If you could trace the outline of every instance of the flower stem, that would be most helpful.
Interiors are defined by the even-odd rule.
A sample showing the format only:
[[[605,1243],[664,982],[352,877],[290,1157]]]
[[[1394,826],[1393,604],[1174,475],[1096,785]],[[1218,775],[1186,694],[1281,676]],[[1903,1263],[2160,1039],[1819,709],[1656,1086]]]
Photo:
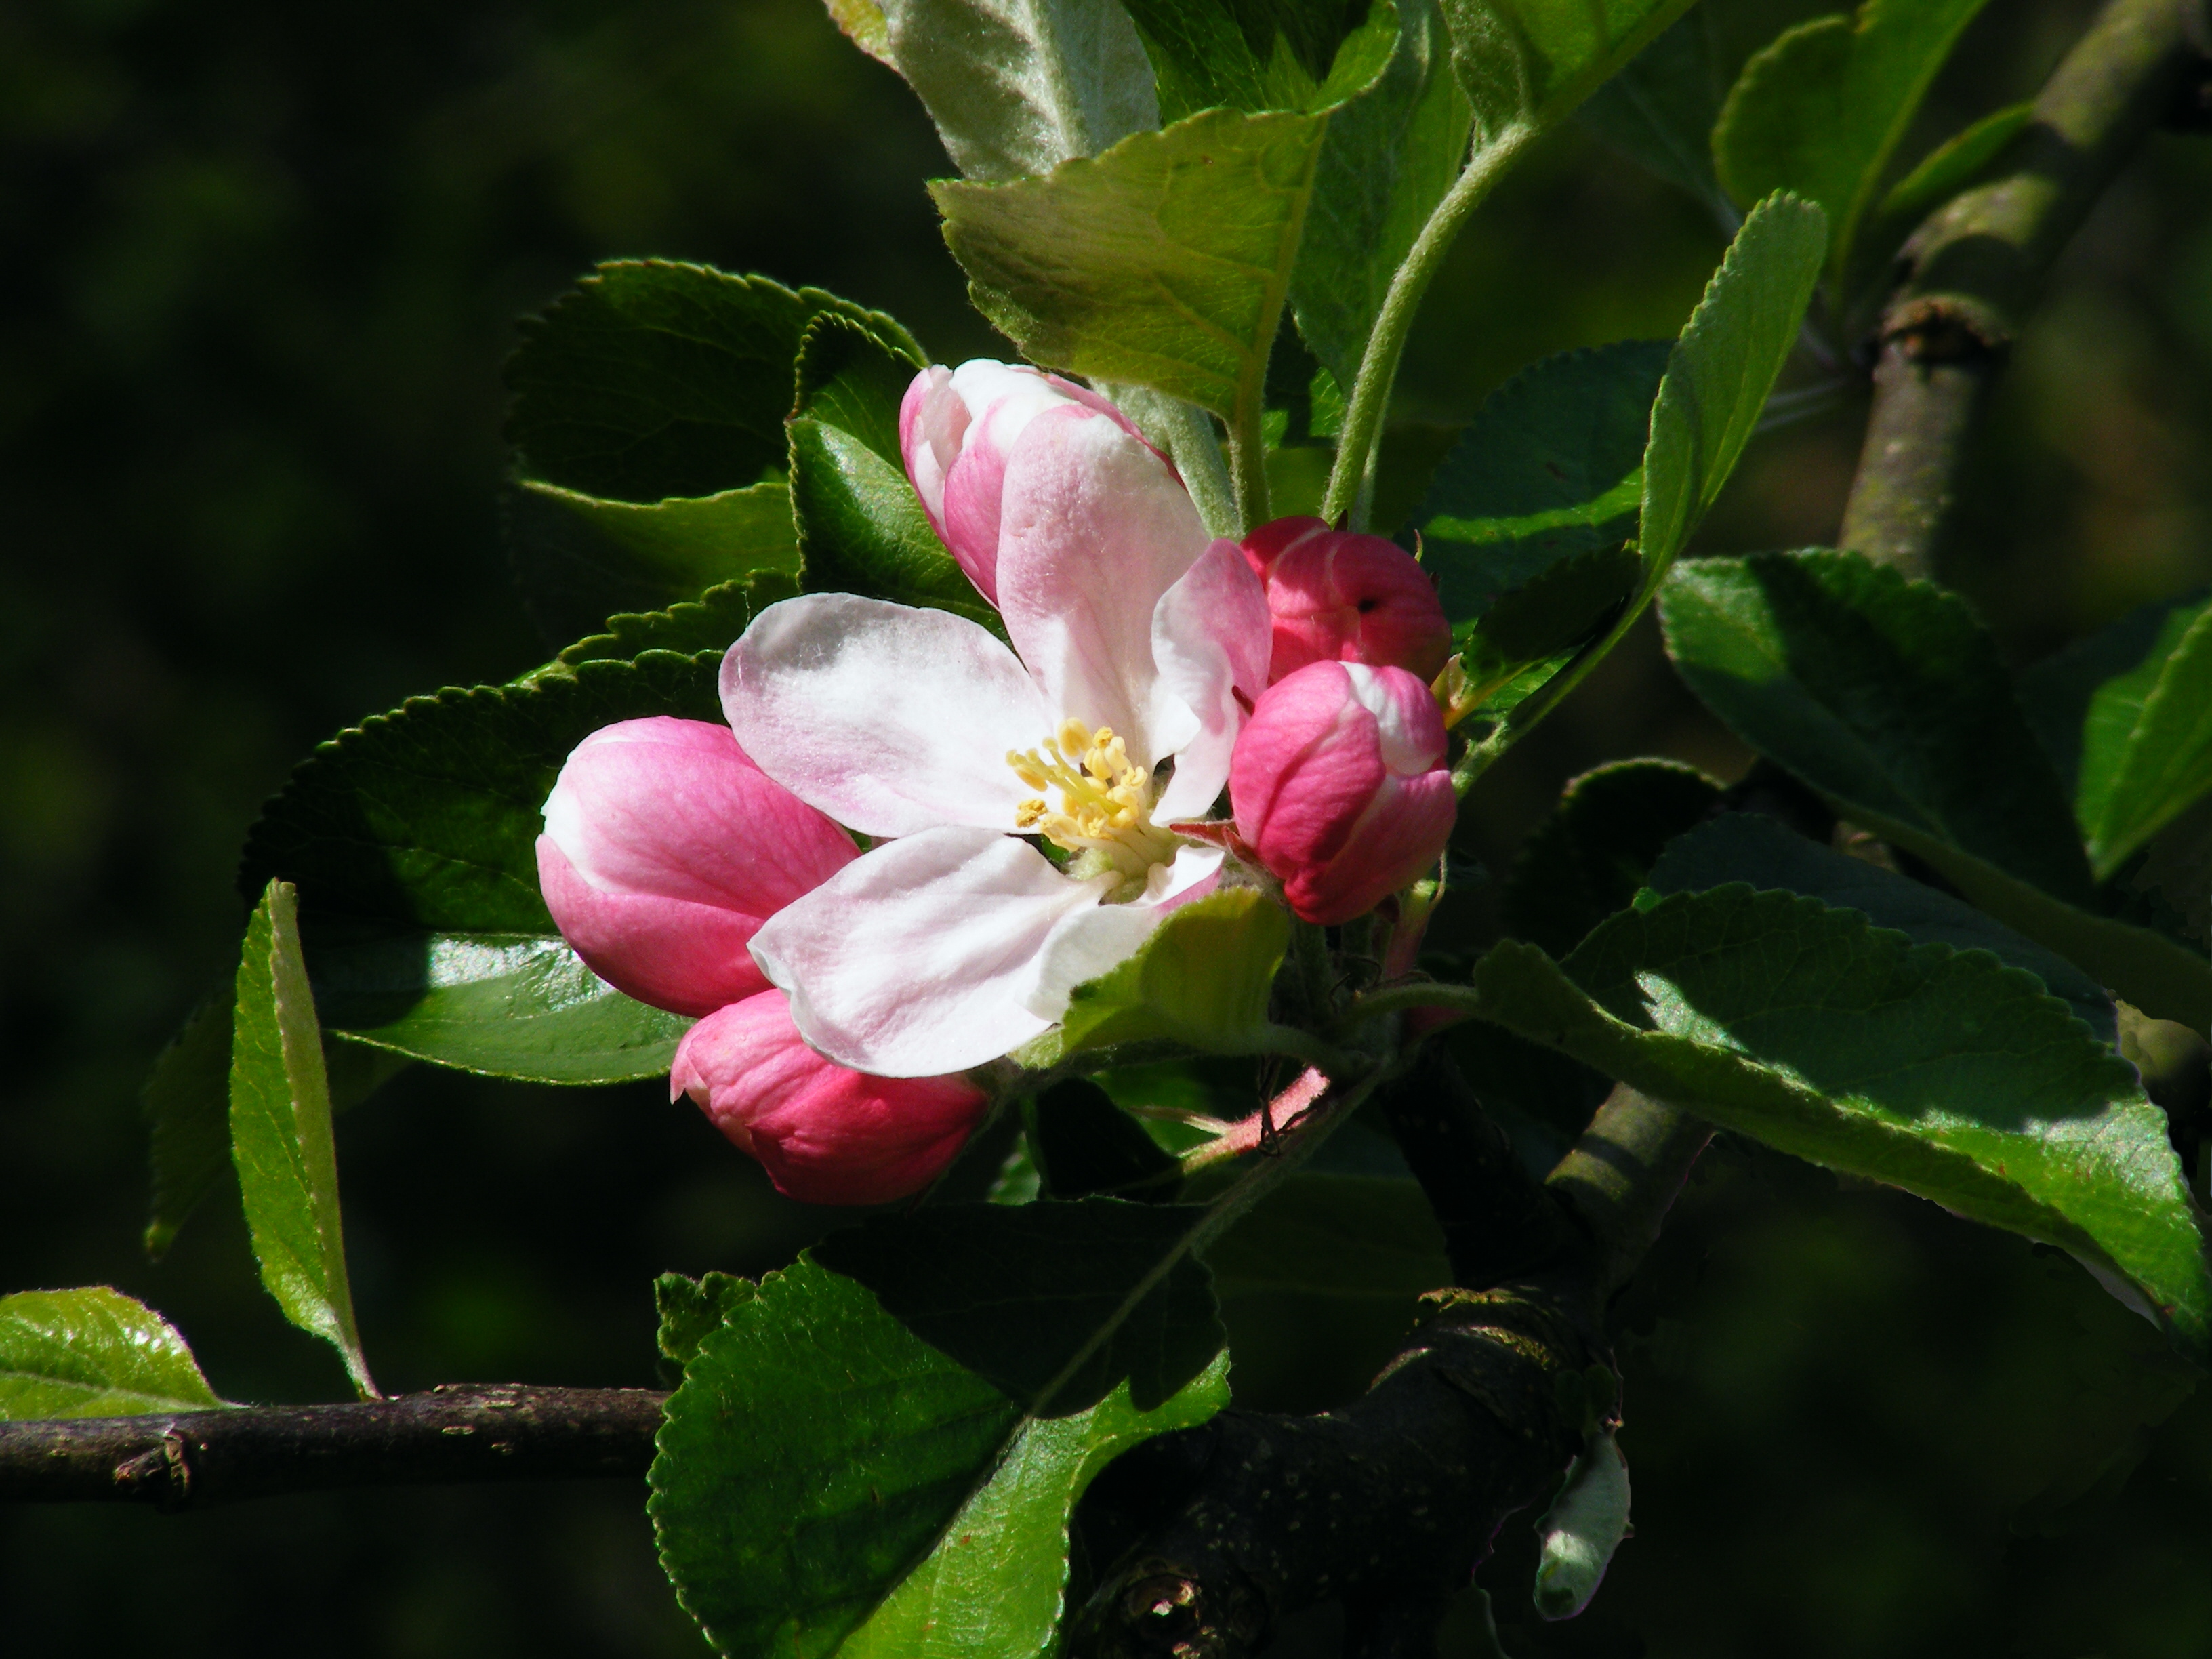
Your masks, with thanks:
[[[1350,514],[1352,528],[1364,530],[1379,454],[1381,432],[1400,361],[1422,298],[1460,229],[1495,183],[1538,133],[1534,125],[1516,121],[1474,153],[1454,185],[1437,205],[1391,282],[1367,342],[1344,423],[1321,515],[1331,522]]]
[[[1479,1014],[1483,1001],[1477,988],[1428,981],[1419,981],[1381,988],[1361,996],[1352,1004],[1336,1026],[1337,1030],[1350,1030],[1375,1018],[1413,1009],[1442,1007],[1470,1015]]]
[[[1265,444],[1261,426],[1264,412],[1264,398],[1256,392],[1239,399],[1237,419],[1228,426],[1228,459],[1240,524],[1237,533],[1240,537],[1267,521],[1271,513],[1269,487],[1265,467]]]

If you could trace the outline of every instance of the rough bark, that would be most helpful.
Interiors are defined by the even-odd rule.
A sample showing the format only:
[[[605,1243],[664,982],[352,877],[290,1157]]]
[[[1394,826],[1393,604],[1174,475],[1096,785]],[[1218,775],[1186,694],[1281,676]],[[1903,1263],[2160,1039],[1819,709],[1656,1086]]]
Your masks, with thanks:
[[[94,1418],[0,1424],[0,1501],[136,1501],[171,1511],[270,1495],[343,1487],[605,1476],[642,1477],[651,1461],[665,1395],[651,1390],[450,1385],[371,1403],[244,1407],[169,1415]]]

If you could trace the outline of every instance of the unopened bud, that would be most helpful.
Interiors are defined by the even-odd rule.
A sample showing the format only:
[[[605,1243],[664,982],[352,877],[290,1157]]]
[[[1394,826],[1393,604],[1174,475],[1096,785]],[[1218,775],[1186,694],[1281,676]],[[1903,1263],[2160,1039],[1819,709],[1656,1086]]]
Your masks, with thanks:
[[[1269,679],[1278,682],[1315,661],[1339,661],[1404,668],[1425,681],[1435,678],[1451,650],[1451,633],[1434,586],[1419,562],[1397,544],[1380,537],[1333,529],[1317,518],[1285,518],[1261,526],[1244,539],[1242,549],[1267,589],[1273,634]]]

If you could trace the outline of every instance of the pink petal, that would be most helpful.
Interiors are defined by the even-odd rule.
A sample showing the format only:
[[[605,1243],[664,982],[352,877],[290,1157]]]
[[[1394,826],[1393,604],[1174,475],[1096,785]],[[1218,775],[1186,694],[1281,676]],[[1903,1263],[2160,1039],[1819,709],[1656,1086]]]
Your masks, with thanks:
[[[825,1204],[881,1204],[918,1191],[953,1160],[987,1107],[988,1096],[963,1076],[893,1079],[868,1076],[836,1065],[807,1048],[793,1022],[785,994],[770,989],[711,1013],[694,1026],[679,1044],[671,1072],[672,1098],[688,1093],[732,1142],[762,1162],[779,1190],[802,1201]]]
[[[1149,767],[1196,735],[1197,719],[1180,698],[1159,684],[1152,655],[1152,616],[1161,598],[1206,550],[1209,540],[1184,488],[1158,454],[1121,427],[1068,406],[1042,413],[1030,423],[1008,459],[1000,522],[997,587],[1010,638],[1055,712],[1121,734],[1133,760]]]
[[[1155,610],[1152,623],[1153,651],[1162,681],[1199,718],[1199,732],[1176,752],[1175,770],[1153,812],[1161,822],[1196,817],[1210,810],[1227,781],[1233,748],[1245,716],[1267,686],[1270,650],[1270,622],[1265,591],[1236,543],[1218,539],[1164,595]]]
[[[1043,1031],[1052,1023],[1028,1008],[1038,957],[1057,924],[1069,913],[1096,906],[1112,878],[1079,882],[1066,877],[1024,841],[969,828],[933,829],[879,847],[773,919],[753,939],[753,955],[772,981],[789,993],[799,1028],[818,1050],[842,1064],[881,1076],[916,1077],[965,1070],[996,1058]]]
[[[782,602],[761,613],[724,659],[720,683],[724,710],[740,742],[766,774],[845,825],[871,836],[897,836],[948,823],[1012,831],[1018,805],[1031,794],[1005,762],[1006,752],[1036,746],[1051,730],[1051,714],[1019,661],[982,627],[951,613],[838,594],[819,594]]]
[[[858,853],[844,832],[758,771],[724,726],[664,717],[623,722],[592,733],[571,754],[544,805],[546,831],[538,844],[541,890],[558,927],[594,973],[631,996],[682,1013],[703,1013],[763,986],[746,946],[763,920],[850,863]]]

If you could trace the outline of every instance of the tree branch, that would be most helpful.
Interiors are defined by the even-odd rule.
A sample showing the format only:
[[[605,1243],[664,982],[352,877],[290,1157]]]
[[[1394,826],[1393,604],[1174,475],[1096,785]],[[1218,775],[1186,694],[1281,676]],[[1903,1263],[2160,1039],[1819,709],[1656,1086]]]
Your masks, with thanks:
[[[2061,63],[2035,101],[2033,119],[2010,147],[2010,163],[2001,175],[1955,198],[1923,222],[1903,248],[1900,276],[1878,325],[1874,402],[1858,471],[1844,514],[1839,544],[1924,578],[1954,508],[1958,466],[1985,404],[1989,390],[2051,266],[2116,173],[2159,120],[2176,110],[2202,66],[2203,0],[2114,0]]]
[[[1650,1242],[1708,1133],[1674,1109],[1617,1089],[1548,1186],[1528,1176],[1446,1052],[1432,1047],[1404,1079],[1376,1097],[1443,1228],[1459,1288],[1437,1295],[1443,1310],[1414,1335],[1366,1395],[1340,1410],[1310,1419],[1229,1411],[1199,1428],[1152,1440],[1109,1467],[1079,1512],[1091,1554],[1111,1564],[1076,1621],[1070,1651],[1100,1659],[1237,1659],[1256,1650],[1283,1616],[1332,1596],[1343,1600],[1353,1659],[1428,1659],[1445,1601],[1464,1585],[1507,1518],[1549,1498],[1583,1439],[1575,1377],[1611,1358],[1603,1332],[1605,1304]]]
[[[0,1501],[112,1501],[148,1503],[168,1511],[284,1493],[357,1486],[610,1476],[641,1478],[651,1462],[665,1395],[649,1390],[454,1385],[371,1403],[239,1407],[189,1413],[0,1423]]]

